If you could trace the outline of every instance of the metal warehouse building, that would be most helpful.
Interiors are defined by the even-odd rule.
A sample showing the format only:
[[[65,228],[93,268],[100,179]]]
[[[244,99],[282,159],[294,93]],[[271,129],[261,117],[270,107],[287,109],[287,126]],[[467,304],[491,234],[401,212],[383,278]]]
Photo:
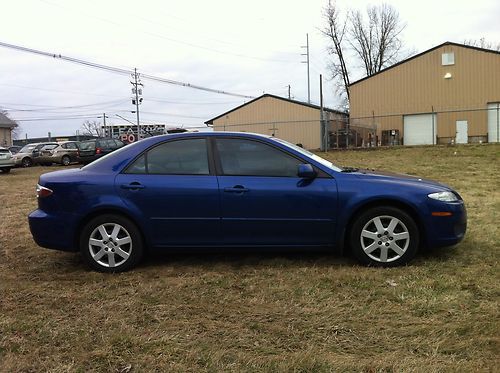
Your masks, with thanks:
[[[215,131],[234,131],[258,133],[275,136],[295,144],[302,144],[305,149],[319,149],[324,135],[321,126],[321,108],[318,106],[269,94],[265,94],[205,122],[208,125],[212,125]],[[329,128],[329,132],[344,125],[348,117],[347,113],[323,107],[324,118]]]
[[[499,142],[500,115],[500,52],[450,42],[446,42],[394,65],[378,73],[350,84],[350,111],[351,123],[371,123],[377,126],[377,134],[382,145],[402,144],[407,145],[436,144],[479,142]]]

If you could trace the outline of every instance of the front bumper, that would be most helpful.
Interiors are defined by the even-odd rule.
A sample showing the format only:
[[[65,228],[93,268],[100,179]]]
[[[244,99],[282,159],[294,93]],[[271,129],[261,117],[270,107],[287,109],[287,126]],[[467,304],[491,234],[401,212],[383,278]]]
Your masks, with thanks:
[[[76,237],[77,220],[76,215],[58,212],[57,216],[48,214],[42,210],[38,209],[29,214],[28,219],[31,233],[35,241],[39,246],[51,249],[65,251],[78,251],[78,247]]]
[[[467,227],[467,214],[464,202],[463,201],[459,201],[452,203],[445,203],[436,201],[432,201],[430,204],[429,216],[426,220],[427,245],[430,247],[442,247],[455,245],[463,240],[465,236]],[[432,213],[437,211],[442,212],[448,212],[452,214],[449,216],[432,216]]]

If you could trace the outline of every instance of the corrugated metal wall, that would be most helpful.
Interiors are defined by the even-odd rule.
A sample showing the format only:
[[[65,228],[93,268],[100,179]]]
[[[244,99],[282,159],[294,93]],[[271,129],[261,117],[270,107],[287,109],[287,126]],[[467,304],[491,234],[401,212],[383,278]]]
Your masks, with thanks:
[[[215,131],[230,131],[251,132],[272,135],[296,144],[301,143],[306,149],[316,149],[320,148],[320,110],[291,102],[270,97],[264,97],[255,101],[213,121],[213,127]]]
[[[403,117],[397,114],[437,113],[437,137],[451,139],[455,137],[457,120],[468,120],[468,136],[487,136],[487,104],[491,102],[500,102],[500,54],[454,45],[445,45],[436,49],[351,86],[350,112],[352,120],[370,123],[377,123],[379,136],[382,130],[395,129],[403,130]],[[442,66],[442,54],[446,52],[454,52],[455,65]],[[448,80],[443,77],[448,73],[452,75]]]

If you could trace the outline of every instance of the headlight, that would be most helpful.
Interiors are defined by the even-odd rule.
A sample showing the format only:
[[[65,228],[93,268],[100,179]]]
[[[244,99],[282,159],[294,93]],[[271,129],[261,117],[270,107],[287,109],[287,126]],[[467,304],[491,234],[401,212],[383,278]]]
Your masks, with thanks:
[[[457,196],[453,193],[448,191],[443,191],[445,192],[439,192],[428,194],[428,197],[432,199],[447,202],[451,202],[458,201],[458,200]]]

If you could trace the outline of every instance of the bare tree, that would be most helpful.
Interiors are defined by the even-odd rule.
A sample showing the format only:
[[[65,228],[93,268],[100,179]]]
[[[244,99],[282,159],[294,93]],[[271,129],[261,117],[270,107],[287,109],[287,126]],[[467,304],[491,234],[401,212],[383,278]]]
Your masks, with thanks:
[[[349,77],[349,70],[348,70],[345,58],[346,43],[345,38],[347,30],[347,19],[341,20],[341,16],[340,11],[335,2],[329,1],[328,6],[323,10],[323,15],[327,22],[327,26],[321,31],[329,40],[331,43],[328,48],[328,52],[333,56],[333,58],[329,65],[331,72],[331,78],[337,82],[337,93],[343,101],[344,106],[346,106],[350,98],[349,91],[349,86],[350,82]]]
[[[470,46],[476,47],[498,51],[500,51],[500,42],[494,43],[488,41],[483,37],[479,39],[472,39],[464,40],[464,44]]]
[[[385,67],[397,62],[403,45],[400,36],[406,25],[401,22],[399,15],[396,9],[390,5],[386,4],[382,4],[378,6],[368,6],[367,11],[367,20],[366,23],[360,10],[352,11],[350,18],[350,34],[349,43],[356,55],[362,62],[367,76],[373,75]]]
[[[330,0],[323,13],[327,26],[321,31],[329,41],[328,50],[333,59],[330,64],[331,78],[337,82],[337,92],[342,100],[350,100],[349,87],[351,79],[351,72],[361,67],[364,71],[364,75],[369,76],[375,74],[384,68],[397,62],[402,58],[407,57],[413,52],[403,53],[403,42],[401,38],[401,34],[406,25],[402,22],[396,9],[390,5],[384,4],[367,7],[367,17],[365,18],[360,10],[348,11],[343,15],[335,2]],[[346,56],[353,56],[355,60],[347,62]]]
[[[96,121],[91,121],[87,120],[82,124],[81,128],[82,130],[82,134],[87,135],[93,136],[102,137],[104,136],[104,132],[101,126],[101,123]]]
[[[12,139],[18,139],[20,136],[21,132],[21,128],[19,124],[14,120],[9,117],[8,112],[2,109],[0,109],[0,113],[7,117],[12,123],[13,121],[14,126],[12,129],[11,133],[12,135]]]

